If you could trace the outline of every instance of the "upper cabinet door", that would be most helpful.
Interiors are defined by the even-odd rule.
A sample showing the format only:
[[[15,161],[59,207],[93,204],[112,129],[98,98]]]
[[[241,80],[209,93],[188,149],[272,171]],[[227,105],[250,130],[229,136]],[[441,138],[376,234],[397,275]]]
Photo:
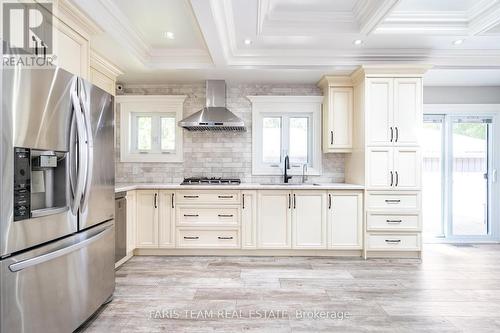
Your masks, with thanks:
[[[394,115],[393,110],[393,88],[394,78],[371,78],[366,80],[366,97],[367,145],[376,146],[380,146],[393,145],[392,141],[394,137],[393,118]]]
[[[330,87],[328,90],[328,101],[324,107],[324,120],[327,124],[324,128],[323,147],[324,152],[350,152],[352,148],[353,104],[353,89],[348,87]]]
[[[368,178],[367,183],[369,189],[375,189],[379,190],[388,189],[392,189],[394,184],[393,157],[393,148],[389,147],[379,147],[377,148],[370,148],[367,152],[367,162]]]
[[[291,249],[291,191],[277,191],[267,190],[258,192],[258,214],[257,225],[258,235],[257,243],[259,249],[270,249],[274,248]]]
[[[394,144],[400,146],[414,146],[418,145],[418,136],[422,121],[422,84],[420,78],[395,78],[394,83]]]
[[[407,147],[409,148],[394,148],[394,189],[398,190],[416,190],[420,189],[421,179],[421,162],[419,149]]]
[[[56,57],[56,65],[68,71],[73,74],[80,76],[87,79],[89,75],[89,41],[83,37],[63,22],[58,22],[54,26],[54,54]]]
[[[326,192],[322,191],[302,190],[304,191],[293,191],[292,196],[292,247],[295,249],[326,249],[326,226],[327,218],[326,214],[327,210],[326,205]]]

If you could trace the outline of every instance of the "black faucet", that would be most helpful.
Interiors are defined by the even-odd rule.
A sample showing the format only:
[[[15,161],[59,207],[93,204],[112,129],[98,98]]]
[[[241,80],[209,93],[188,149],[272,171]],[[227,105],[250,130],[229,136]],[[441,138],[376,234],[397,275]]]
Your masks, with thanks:
[[[292,176],[288,175],[287,172],[290,168],[289,158],[288,155],[286,155],[284,161],[284,183],[288,183],[288,180],[292,178]]]

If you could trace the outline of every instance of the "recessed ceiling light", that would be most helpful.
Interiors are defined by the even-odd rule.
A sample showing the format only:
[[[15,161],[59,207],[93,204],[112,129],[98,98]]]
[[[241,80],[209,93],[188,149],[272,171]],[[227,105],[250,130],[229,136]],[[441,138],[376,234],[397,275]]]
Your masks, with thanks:
[[[359,45],[363,44],[363,41],[359,39],[355,40],[353,42],[354,45]]]
[[[252,42],[253,41],[249,39],[245,39],[244,42],[245,45],[250,45]]]
[[[173,39],[175,38],[175,34],[174,33],[170,31],[167,31],[163,33],[163,36],[168,39]]]
[[[452,42],[454,46],[455,45],[461,45],[464,41],[464,39],[459,39],[455,40]]]

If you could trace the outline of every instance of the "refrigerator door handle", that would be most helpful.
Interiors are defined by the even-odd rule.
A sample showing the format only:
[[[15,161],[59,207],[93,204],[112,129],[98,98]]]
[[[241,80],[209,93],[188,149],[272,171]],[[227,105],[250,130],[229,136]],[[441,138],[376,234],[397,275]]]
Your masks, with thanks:
[[[86,160],[85,144],[84,129],[84,121],[78,97],[75,89],[71,93],[71,98],[73,106],[76,123],[76,130],[78,138],[77,143],[78,154],[76,185],[74,186],[73,197],[73,202],[71,206],[71,212],[76,216],[79,206],[83,193],[83,187],[85,179],[86,167],[86,164],[82,162]]]
[[[88,203],[93,172],[93,140],[91,123],[90,116],[90,112],[87,108],[85,102],[85,97],[84,86],[82,82],[80,82],[80,104],[83,111],[84,119],[84,124],[86,132],[87,142],[87,148],[86,171],[85,182],[81,207],[82,211],[86,209]]]
[[[8,269],[12,272],[17,272],[29,267],[30,267],[49,261],[68,254],[75,251],[87,246],[105,236],[106,232],[111,229],[111,226],[104,229],[97,234],[93,236],[78,243],[59,249],[55,251],[51,252],[29,259],[24,260],[10,265]]]

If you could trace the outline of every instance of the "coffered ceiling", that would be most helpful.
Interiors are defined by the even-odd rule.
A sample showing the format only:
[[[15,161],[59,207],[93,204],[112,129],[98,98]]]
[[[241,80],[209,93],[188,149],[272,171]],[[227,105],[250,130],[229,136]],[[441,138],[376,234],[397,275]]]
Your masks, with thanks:
[[[125,73],[119,80],[131,82],[160,82],[221,78],[240,81],[316,82],[323,73],[349,73],[362,63],[418,63],[435,65],[428,82],[438,84],[447,80],[454,71],[486,75],[483,84],[492,84],[491,73],[495,73],[500,86],[500,0],[146,0],[71,0],[102,28],[103,34],[95,37],[93,47],[123,69]]]

